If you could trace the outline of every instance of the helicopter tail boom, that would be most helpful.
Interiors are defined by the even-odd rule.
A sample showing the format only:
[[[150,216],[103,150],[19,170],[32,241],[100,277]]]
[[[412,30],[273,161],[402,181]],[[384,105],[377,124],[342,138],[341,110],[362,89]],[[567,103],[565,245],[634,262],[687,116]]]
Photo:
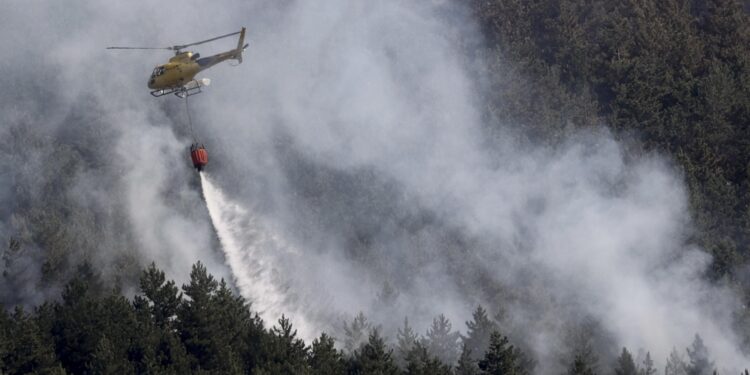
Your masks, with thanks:
[[[240,63],[242,63],[242,53],[244,49],[248,47],[248,44],[244,44],[245,29],[244,26],[240,32],[240,36],[238,42],[238,47],[234,49],[208,57],[196,59],[196,63],[200,66],[200,70],[204,70],[223,61],[231,59],[237,60]]]

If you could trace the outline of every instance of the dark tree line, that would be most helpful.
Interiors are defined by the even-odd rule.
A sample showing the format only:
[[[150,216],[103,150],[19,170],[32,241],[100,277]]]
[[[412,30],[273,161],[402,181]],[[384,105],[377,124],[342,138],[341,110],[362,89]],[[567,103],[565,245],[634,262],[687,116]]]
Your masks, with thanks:
[[[453,364],[441,361],[437,356],[457,346],[458,334],[450,332],[450,323],[441,315],[428,333],[428,339],[414,341],[404,347],[403,364],[398,366],[394,352],[376,328],[365,330],[366,338],[346,352],[337,348],[333,337],[323,333],[309,345],[299,338],[289,319],[283,316],[269,329],[243,298],[234,294],[223,280],[218,281],[199,263],[193,266],[189,283],[180,287],[165,278],[165,274],[153,265],[143,271],[140,280],[140,294],[129,300],[120,295],[118,291],[105,288],[103,282],[88,264],[80,266],[75,276],[65,285],[60,302],[46,302],[29,313],[18,307],[11,311],[0,309],[0,373],[99,374],[153,373],[292,374],[453,374]],[[474,360],[469,363],[475,370],[517,366],[518,354],[506,339],[495,332],[486,356],[478,363]],[[365,317],[361,314],[353,324],[364,324]],[[446,337],[452,337],[454,341],[444,347]]]
[[[362,313],[346,325],[341,338],[323,333],[310,344],[298,338],[291,322],[284,316],[269,328],[224,281],[213,279],[199,263],[194,267],[189,284],[179,287],[153,265],[139,276],[138,261],[129,251],[135,244],[127,229],[124,207],[113,205],[114,238],[95,225],[102,214],[82,206],[65,192],[79,169],[91,168],[98,171],[116,137],[100,130],[95,109],[84,107],[72,110],[69,122],[88,124],[83,136],[50,138],[37,134],[33,123],[17,124],[0,143],[8,156],[1,162],[13,180],[13,203],[5,210],[13,215],[12,237],[4,251],[1,297],[9,306],[29,302],[18,297],[32,274],[23,262],[30,252],[42,267],[35,285],[48,292],[65,283],[59,301],[48,301],[29,311],[0,309],[0,373],[300,373],[517,374],[534,373],[535,365],[528,351],[501,334],[496,321],[480,306],[466,325],[466,336],[459,335],[445,316],[439,316],[422,336],[406,322],[395,338],[384,337]],[[466,46],[468,54],[484,61],[487,70],[477,73],[485,92],[488,123],[516,124],[530,142],[554,144],[576,129],[608,125],[629,146],[631,155],[658,151],[670,156],[684,173],[693,217],[698,229],[692,241],[714,255],[708,278],[729,282],[746,297],[745,306],[750,306],[750,279],[741,276],[750,259],[750,24],[747,5],[737,0],[460,0],[470,6],[485,40]],[[642,358],[623,348],[615,363],[604,363],[584,347],[561,359],[560,374],[627,374],[650,375],[657,373],[649,353]],[[716,367],[699,335],[687,350],[674,350],[666,360],[666,374],[711,374]],[[117,263],[105,282],[87,265],[76,268],[77,259],[92,256],[103,245],[117,255]],[[750,350],[750,310],[737,312],[736,329]],[[140,282],[140,294],[130,301],[110,286],[127,284]],[[30,175],[15,167],[36,159],[51,163],[42,168],[32,164]]]
[[[416,334],[406,321],[393,342],[382,336],[379,329],[372,328],[361,313],[345,330],[343,342],[351,342],[363,331],[367,337],[347,349],[338,349],[334,337],[322,332],[310,345],[300,339],[290,320],[283,316],[269,329],[242,297],[236,295],[223,280],[216,280],[200,262],[192,267],[189,283],[179,287],[153,264],[141,272],[140,293],[131,300],[124,297],[116,290],[106,289],[101,279],[87,263],[79,266],[76,275],[65,285],[59,301],[44,303],[29,313],[18,307],[11,311],[0,309],[0,374],[42,373],[47,374],[211,373],[232,374],[252,373],[257,374],[500,374],[522,375],[534,373],[535,363],[531,357],[499,332],[497,325],[479,305],[468,323],[465,337],[453,331],[449,320],[440,314],[423,336]],[[649,354],[639,364],[624,347],[615,364],[599,364],[594,357],[577,353],[567,360],[569,365],[560,368],[560,374],[589,374],[614,372],[619,375],[652,375],[656,373]],[[667,374],[710,374],[716,367],[698,335],[686,352],[687,358],[675,350],[667,360]],[[351,326],[363,328],[356,334]]]

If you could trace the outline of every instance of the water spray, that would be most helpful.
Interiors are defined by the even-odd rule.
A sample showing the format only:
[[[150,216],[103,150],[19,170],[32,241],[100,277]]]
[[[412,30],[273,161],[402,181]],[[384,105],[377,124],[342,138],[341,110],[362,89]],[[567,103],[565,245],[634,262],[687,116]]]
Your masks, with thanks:
[[[278,263],[278,255],[273,253],[288,252],[282,240],[265,228],[257,217],[243,207],[227,198],[206,173],[201,173],[200,177],[204,197],[211,220],[216,232],[227,263],[231,271],[240,294],[251,303],[251,309],[259,313],[269,326],[275,323],[283,314],[292,320],[300,337],[310,341],[316,335],[304,315],[290,303],[283,270]]]

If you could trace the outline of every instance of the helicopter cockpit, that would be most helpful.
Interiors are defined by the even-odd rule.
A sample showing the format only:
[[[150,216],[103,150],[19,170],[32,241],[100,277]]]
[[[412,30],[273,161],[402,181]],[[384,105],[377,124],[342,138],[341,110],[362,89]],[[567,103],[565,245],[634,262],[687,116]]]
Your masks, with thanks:
[[[155,68],[152,74],[152,77],[156,77],[162,75],[166,69],[162,66]]]

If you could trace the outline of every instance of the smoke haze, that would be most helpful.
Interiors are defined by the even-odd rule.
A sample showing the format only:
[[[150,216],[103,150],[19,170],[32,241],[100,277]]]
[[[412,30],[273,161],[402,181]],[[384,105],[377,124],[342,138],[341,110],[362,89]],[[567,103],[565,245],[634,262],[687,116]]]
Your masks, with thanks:
[[[13,214],[14,203],[45,197],[45,185],[93,213],[69,236],[82,242],[79,257],[90,257],[105,270],[127,269],[153,261],[179,283],[186,282],[191,264],[201,259],[214,276],[229,278],[270,324],[286,313],[308,341],[323,329],[341,338],[341,325],[361,311],[391,339],[406,315],[420,333],[441,312],[461,331],[478,303],[499,314],[503,331],[532,351],[541,374],[558,365],[569,329],[596,321],[602,353],[616,354],[620,346],[648,350],[660,365],[674,346],[685,347],[698,332],[720,365],[738,369],[748,361],[738,349],[730,321],[737,299],[727,290],[701,281],[710,257],[686,244],[691,230],[686,193],[680,173],[659,155],[631,156],[604,128],[579,132],[554,147],[523,144],[513,123],[493,128],[483,120],[478,62],[471,60],[461,46],[480,40],[465,9],[448,1],[327,1],[189,1],[134,4],[34,2],[23,6],[0,4],[0,46],[7,56],[0,64],[2,87],[0,140],[12,156],[3,162],[0,177],[0,235],[17,236],[27,224]],[[146,81],[152,67],[167,60],[168,53],[104,51],[110,45],[174,45],[230,32],[246,25],[250,46],[236,69],[225,63],[198,76],[211,78],[213,84],[189,102],[197,137],[208,147],[212,160],[200,184],[188,164],[186,151],[191,139],[185,121],[184,103],[173,96],[156,99],[147,94]],[[40,276],[25,270],[17,289],[2,291],[3,299],[31,303],[42,300],[37,289]],[[72,160],[83,161],[72,170],[49,147],[62,144],[69,148]],[[196,47],[205,56],[234,47],[234,39]],[[28,247],[18,262],[36,264],[46,249]],[[16,150],[10,142],[26,136],[41,140],[37,148]],[[11,192],[14,186],[39,187],[39,191]],[[398,294],[382,298],[386,283]]]

